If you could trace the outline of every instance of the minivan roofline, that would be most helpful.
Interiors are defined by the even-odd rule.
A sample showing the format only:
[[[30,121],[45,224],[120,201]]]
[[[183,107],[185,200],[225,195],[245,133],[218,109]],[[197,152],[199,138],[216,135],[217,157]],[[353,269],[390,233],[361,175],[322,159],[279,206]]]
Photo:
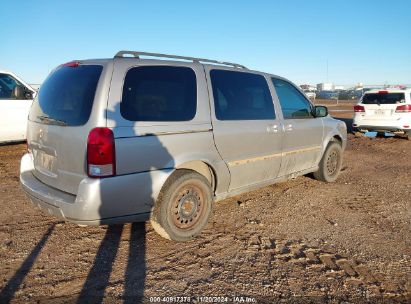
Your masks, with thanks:
[[[246,67],[240,64],[229,62],[214,60],[202,58],[183,56],[166,54],[135,51],[128,51],[122,50],[124,51],[120,51],[113,57],[116,58],[128,58],[130,57],[125,57],[125,55],[130,55],[137,59],[140,59],[140,56],[144,56],[160,58],[166,58],[170,59],[185,60],[200,63],[210,63],[214,64],[221,65],[231,66],[236,68],[247,69]]]
[[[263,75],[269,78],[273,77],[284,80],[289,81],[284,77],[266,72],[255,70],[249,69],[245,67],[241,68],[236,66],[225,65],[211,62],[192,61],[174,60],[147,58],[123,57],[115,57],[113,58],[95,59],[75,60],[82,64],[106,64],[113,61],[121,61],[125,60],[130,61],[142,62],[146,65],[154,64],[165,65],[180,65],[189,67],[192,66],[196,66],[200,65],[211,69],[213,68],[217,68],[225,70],[239,71],[240,72],[257,73]],[[196,58],[194,57],[187,57],[190,58]]]

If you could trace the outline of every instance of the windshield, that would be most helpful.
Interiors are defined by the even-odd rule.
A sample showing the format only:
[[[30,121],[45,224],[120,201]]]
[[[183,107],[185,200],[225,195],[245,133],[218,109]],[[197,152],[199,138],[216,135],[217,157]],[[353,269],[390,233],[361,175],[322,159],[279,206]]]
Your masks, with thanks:
[[[365,104],[393,104],[404,103],[405,101],[405,94],[403,93],[387,93],[383,94],[377,93],[371,93],[369,94],[365,94],[362,99],[362,103]]]
[[[88,121],[91,111],[97,85],[103,67],[96,65],[80,65],[76,67],[63,66],[59,68],[48,77],[42,85],[38,94],[32,106],[29,117],[30,120],[40,122],[46,124],[71,125],[71,126],[82,125]]]

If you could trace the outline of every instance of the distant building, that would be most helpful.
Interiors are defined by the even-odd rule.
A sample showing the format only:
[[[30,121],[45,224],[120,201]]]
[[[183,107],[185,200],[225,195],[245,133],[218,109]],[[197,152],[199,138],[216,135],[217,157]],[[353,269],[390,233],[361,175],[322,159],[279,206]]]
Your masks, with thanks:
[[[300,85],[300,88],[304,91],[315,91],[318,89],[315,86],[307,84],[304,84]]]
[[[344,90],[344,86],[342,85],[335,85],[334,88],[334,90]]]
[[[330,91],[334,90],[334,86],[333,83],[321,83],[317,84],[317,90],[320,91]]]

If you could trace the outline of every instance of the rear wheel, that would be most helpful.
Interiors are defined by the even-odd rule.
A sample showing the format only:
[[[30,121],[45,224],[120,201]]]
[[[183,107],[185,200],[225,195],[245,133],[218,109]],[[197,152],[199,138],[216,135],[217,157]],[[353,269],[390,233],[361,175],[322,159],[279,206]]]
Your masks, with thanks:
[[[156,205],[154,208],[151,222],[153,227],[161,236],[171,240],[180,241],[186,241],[191,239],[198,235],[206,225],[211,214],[212,208],[212,193],[210,185],[207,179],[198,173],[190,170],[176,170],[163,187]]]
[[[407,140],[411,141],[411,135],[402,135],[401,137]]]
[[[314,176],[317,180],[325,182],[333,182],[337,179],[341,169],[342,163],[342,150],[341,145],[337,142],[334,141],[329,143],[320,162],[318,171],[314,172]]]
[[[401,137],[411,141],[411,132],[405,132],[403,136],[402,134]]]

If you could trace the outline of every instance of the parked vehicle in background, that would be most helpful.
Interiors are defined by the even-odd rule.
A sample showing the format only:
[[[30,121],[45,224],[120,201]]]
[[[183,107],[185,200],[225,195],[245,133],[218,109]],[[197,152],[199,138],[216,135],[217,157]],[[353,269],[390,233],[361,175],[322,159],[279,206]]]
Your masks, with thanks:
[[[338,99],[341,100],[349,100],[360,99],[364,93],[372,89],[368,88],[364,88],[362,89],[356,89],[342,90],[338,92]]]
[[[358,96],[355,90],[342,90],[338,92],[338,99],[341,100],[348,100],[359,99],[361,96],[361,94],[359,95]]]
[[[353,126],[357,131],[356,135],[359,136],[363,133],[370,131],[383,132],[391,132],[398,135],[406,137],[409,139],[411,138],[411,89],[378,89],[367,91],[362,97],[359,102],[354,108],[354,115]]]
[[[27,119],[30,107],[36,92],[33,88],[11,72],[4,71],[0,71],[0,143],[25,140],[26,136]]]
[[[303,90],[303,91],[308,98],[315,100],[316,98],[316,92],[311,90]]]
[[[96,225],[151,220],[154,229],[162,236],[177,241],[189,240],[200,233],[210,217],[213,202],[264,186],[312,172],[319,181],[334,182],[339,174],[347,136],[345,123],[329,116],[326,107],[313,105],[297,86],[282,77],[249,70],[242,65],[197,58],[126,51],[121,51],[112,59],[75,61],[62,65],[54,70],[42,85],[30,111],[28,126],[28,152],[21,160],[20,179],[23,188],[32,202],[50,214],[80,224]],[[170,58],[174,60],[142,60],[140,56]]]
[[[338,99],[338,92],[330,91],[321,91],[317,94],[317,98],[320,99]]]

